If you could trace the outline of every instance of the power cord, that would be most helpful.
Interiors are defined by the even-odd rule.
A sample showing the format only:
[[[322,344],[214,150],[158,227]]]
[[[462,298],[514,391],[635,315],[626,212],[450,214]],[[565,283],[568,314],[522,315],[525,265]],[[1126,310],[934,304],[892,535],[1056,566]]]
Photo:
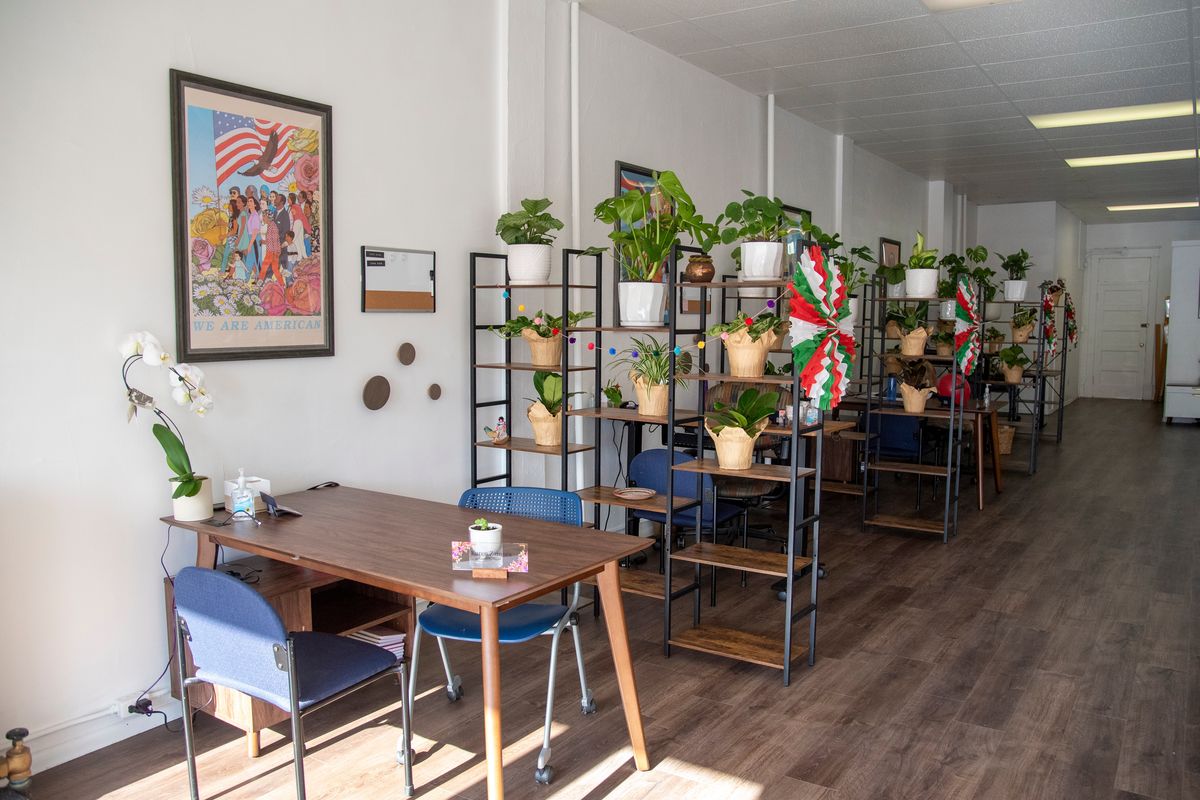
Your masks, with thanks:
[[[618,422],[614,419],[611,423],[613,445],[617,455],[616,462],[618,465],[618,471],[613,485],[618,485],[623,481],[627,482],[627,477],[624,472],[624,461],[622,456],[624,441],[624,437],[618,437]],[[604,524],[602,530],[608,530],[608,526],[612,511],[611,505],[606,509]]]

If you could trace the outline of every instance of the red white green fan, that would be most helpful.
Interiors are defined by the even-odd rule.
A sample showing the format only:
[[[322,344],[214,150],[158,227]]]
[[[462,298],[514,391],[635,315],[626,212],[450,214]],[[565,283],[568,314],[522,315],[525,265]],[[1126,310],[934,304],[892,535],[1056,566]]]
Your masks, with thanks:
[[[1059,340],[1056,327],[1054,305],[1051,295],[1045,294],[1042,301],[1043,311],[1043,324],[1042,337],[1044,341],[1045,355],[1047,361],[1057,355]]]
[[[967,279],[963,278],[958,281],[956,296],[955,343],[956,358],[960,369],[964,375],[971,375],[981,350],[980,322],[978,314],[978,303],[975,293]]]
[[[845,285],[837,268],[830,265],[820,247],[813,245],[802,250],[796,271],[788,288],[790,293],[789,309],[793,356],[801,386],[809,400],[819,408],[827,411],[837,406],[844,397],[855,355],[856,346]]]

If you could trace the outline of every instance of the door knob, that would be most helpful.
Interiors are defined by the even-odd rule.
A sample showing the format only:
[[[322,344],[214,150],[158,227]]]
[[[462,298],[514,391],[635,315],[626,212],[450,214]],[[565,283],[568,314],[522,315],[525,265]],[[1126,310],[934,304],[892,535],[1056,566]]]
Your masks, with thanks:
[[[1139,348],[1144,348],[1145,345],[1143,341],[1142,343],[1139,343]]]

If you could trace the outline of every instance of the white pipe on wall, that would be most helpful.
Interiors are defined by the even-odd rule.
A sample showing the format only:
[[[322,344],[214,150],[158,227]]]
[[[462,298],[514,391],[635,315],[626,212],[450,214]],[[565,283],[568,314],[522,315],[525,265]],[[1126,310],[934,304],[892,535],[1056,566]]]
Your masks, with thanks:
[[[570,130],[571,212],[572,249],[580,249],[581,238],[580,199],[580,163],[579,88],[580,84],[579,61],[579,0],[570,0]]]
[[[770,92],[767,97],[766,164],[766,195],[774,198],[775,160],[774,146],[775,136],[775,94]]]
[[[509,105],[508,101],[509,61],[509,0],[500,0],[497,4],[497,65],[496,74],[498,153],[497,176],[497,216],[508,210],[509,204],[509,170],[508,133]]]

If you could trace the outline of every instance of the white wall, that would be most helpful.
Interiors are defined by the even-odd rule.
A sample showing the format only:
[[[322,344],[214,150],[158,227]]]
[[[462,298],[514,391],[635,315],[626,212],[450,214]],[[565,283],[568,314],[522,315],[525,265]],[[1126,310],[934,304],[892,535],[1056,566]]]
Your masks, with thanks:
[[[1053,202],[1038,202],[979,206],[977,210],[977,243],[987,248],[992,254],[987,264],[999,273],[999,258],[1023,248],[1029,253],[1034,266],[1030,270],[1027,277],[1030,286],[1035,287],[1044,280],[1058,277],[1058,244],[1056,222],[1057,204]],[[996,276],[997,281],[1003,281],[1007,276],[1001,273]]]
[[[497,194],[495,5],[481,1],[450,4],[364,0],[352,12],[319,0],[295,0],[286,12],[255,20],[244,3],[216,0],[205,5],[148,0],[5,3],[0,12],[0,72],[11,77],[0,85],[5,121],[0,166],[0,217],[6,243],[0,369],[6,377],[0,414],[0,497],[7,511],[0,535],[9,605],[0,670],[0,724],[32,728],[41,770],[79,745],[37,740],[36,733],[110,706],[120,695],[143,690],[162,669],[166,655],[159,557],[167,531],[156,519],[170,511],[165,463],[144,419],[126,425],[116,346],[127,331],[149,328],[173,349],[174,311],[167,70],[175,67],[333,105],[336,357],[204,364],[217,407],[208,420],[179,418],[198,466],[217,479],[243,465],[287,492],[325,480],[445,500],[454,499],[467,481],[465,256],[472,249],[492,249]],[[437,314],[360,314],[358,248],[364,242],[438,250]],[[369,413],[360,402],[363,383],[375,373],[392,379],[392,400],[384,410]],[[176,533],[165,562],[174,571],[195,555],[192,534]],[[139,366],[133,378],[151,394],[167,397],[165,376]],[[406,369],[394,355],[403,341],[415,342],[419,359]],[[429,401],[424,388],[441,383],[443,400]]]
[[[1164,306],[1162,302],[1171,292],[1170,282],[1172,257],[1172,242],[1200,239],[1200,221],[1170,221],[1158,222],[1101,224],[1088,225],[1086,247],[1088,253],[1098,250],[1129,248],[1158,248],[1158,254],[1154,284],[1151,288],[1155,301],[1152,305],[1153,316],[1150,325],[1162,323],[1164,315]]]
[[[849,172],[844,187],[848,203],[848,211],[842,233],[842,240],[855,245],[864,244],[877,251],[879,237],[885,237],[901,241],[901,257],[907,259],[915,240],[916,231],[925,231],[927,224],[928,182],[921,178],[867,151],[855,147],[850,151],[847,163]]]

